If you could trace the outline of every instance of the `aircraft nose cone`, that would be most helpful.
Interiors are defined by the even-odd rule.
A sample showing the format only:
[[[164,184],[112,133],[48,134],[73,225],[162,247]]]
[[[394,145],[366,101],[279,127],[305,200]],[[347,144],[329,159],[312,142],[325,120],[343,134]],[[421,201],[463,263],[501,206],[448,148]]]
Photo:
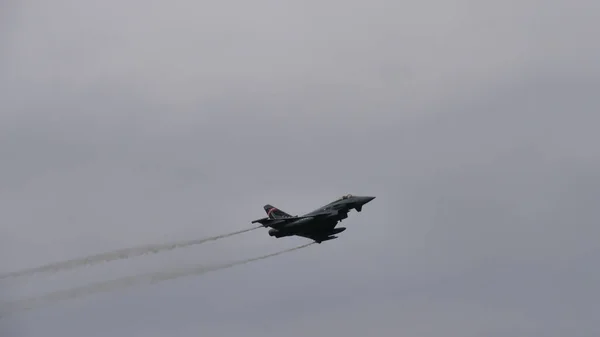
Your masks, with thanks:
[[[364,204],[365,204],[371,201],[376,198],[373,196],[366,196],[361,198],[362,200],[360,201]]]

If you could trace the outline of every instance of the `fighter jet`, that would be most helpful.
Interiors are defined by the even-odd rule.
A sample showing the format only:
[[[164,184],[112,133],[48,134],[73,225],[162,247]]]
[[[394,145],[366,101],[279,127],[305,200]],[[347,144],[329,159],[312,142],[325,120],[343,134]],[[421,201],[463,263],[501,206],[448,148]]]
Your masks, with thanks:
[[[252,221],[252,223],[259,223],[266,227],[270,227],[269,235],[276,238],[292,236],[299,236],[311,239],[320,244],[321,242],[337,238],[336,234],[343,232],[347,228],[343,227],[335,228],[337,224],[348,217],[348,213],[353,209],[360,213],[363,206],[376,198],[371,196],[354,196],[349,194],[341,197],[332,202],[306,214],[301,216],[293,216],[269,204],[262,206],[267,214],[267,217]]]

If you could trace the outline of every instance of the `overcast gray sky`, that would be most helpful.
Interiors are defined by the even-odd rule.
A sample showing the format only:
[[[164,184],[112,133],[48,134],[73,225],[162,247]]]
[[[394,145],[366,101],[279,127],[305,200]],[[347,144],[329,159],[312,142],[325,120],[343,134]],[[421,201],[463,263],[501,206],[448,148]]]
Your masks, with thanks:
[[[0,320],[1,336],[347,336],[598,336],[600,332],[599,212],[600,188],[600,45],[598,41],[600,1],[564,1],[314,1],[5,1],[0,3],[0,273],[125,247],[221,234],[249,227],[250,221],[264,216],[263,205],[269,203],[298,215],[347,193],[378,196],[372,203],[343,221],[348,230],[337,240],[227,270],[63,302]],[[188,265],[222,263],[286,249],[308,242],[301,238],[274,239],[261,229],[204,245],[62,273],[0,282],[0,303],[103,280]]]

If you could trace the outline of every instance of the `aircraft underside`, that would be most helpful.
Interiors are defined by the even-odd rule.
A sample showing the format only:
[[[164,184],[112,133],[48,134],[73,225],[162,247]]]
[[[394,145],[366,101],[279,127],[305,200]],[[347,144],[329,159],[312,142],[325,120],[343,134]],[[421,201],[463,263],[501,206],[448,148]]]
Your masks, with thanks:
[[[292,236],[299,236],[308,238],[314,240],[319,243],[325,241],[337,238],[337,237],[333,235],[343,232],[347,228],[341,227],[335,228],[337,221],[335,223],[323,224],[318,225],[314,226],[291,226],[287,228],[275,229],[270,229],[268,233],[270,236],[278,238]]]

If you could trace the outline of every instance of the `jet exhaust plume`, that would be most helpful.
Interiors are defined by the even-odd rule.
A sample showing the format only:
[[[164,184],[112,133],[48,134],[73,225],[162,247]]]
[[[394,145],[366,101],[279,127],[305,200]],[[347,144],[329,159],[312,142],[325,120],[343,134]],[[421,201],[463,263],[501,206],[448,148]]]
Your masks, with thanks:
[[[59,262],[24,270],[0,274],[0,280],[5,279],[32,275],[37,273],[48,272],[55,272],[73,269],[80,267],[93,265],[106,262],[162,252],[199,244],[224,238],[250,231],[263,226],[257,226],[251,228],[220,235],[206,238],[167,243],[163,244],[152,244],[129,248],[103,253],[92,255],[86,257]]]
[[[147,284],[153,284],[164,281],[190,276],[199,275],[214,271],[222,270],[279,255],[296,250],[301,249],[314,244],[313,242],[307,244],[261,256],[229,263],[211,266],[199,266],[170,271],[163,271],[144,274],[101,282],[85,286],[50,293],[43,296],[13,302],[5,305],[5,309],[0,310],[0,317],[19,311],[34,309],[46,305],[50,305],[57,302],[81,297],[97,293],[113,291],[125,288]]]

